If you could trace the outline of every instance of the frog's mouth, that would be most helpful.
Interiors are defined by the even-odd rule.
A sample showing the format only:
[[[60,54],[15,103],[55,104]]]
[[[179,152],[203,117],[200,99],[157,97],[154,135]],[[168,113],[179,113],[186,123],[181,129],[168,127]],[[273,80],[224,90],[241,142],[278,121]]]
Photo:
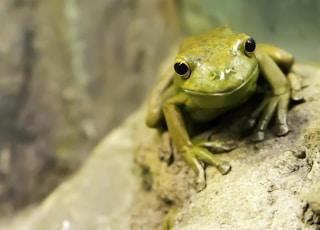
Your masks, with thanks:
[[[190,95],[199,96],[223,96],[230,95],[240,90],[250,83],[253,79],[255,82],[257,75],[258,77],[258,65],[252,72],[250,75],[250,77],[248,78],[239,85],[235,87],[231,87],[223,90],[224,91],[218,92],[205,92],[199,91],[183,88],[182,89],[184,92]]]

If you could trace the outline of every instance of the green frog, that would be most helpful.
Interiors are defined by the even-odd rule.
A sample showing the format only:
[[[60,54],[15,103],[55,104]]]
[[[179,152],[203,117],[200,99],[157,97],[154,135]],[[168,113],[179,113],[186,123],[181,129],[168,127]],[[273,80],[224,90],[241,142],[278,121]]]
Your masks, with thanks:
[[[202,34],[186,38],[182,42],[178,53],[173,64],[162,76],[149,97],[146,121],[147,126],[158,129],[164,121],[173,143],[176,148],[186,161],[195,171],[197,175],[197,190],[200,191],[206,187],[206,181],[204,163],[215,166],[222,174],[227,174],[231,168],[230,164],[208,150],[207,148],[228,151],[233,149],[215,141],[204,141],[193,144],[188,131],[187,124],[196,124],[210,121],[228,111],[240,106],[250,98],[256,90],[259,77],[263,77],[270,86],[270,90],[257,108],[248,118],[248,126],[253,128],[252,141],[260,141],[264,139],[266,129],[272,117],[275,116],[276,135],[281,136],[286,135],[289,130],[287,123],[287,114],[290,97],[296,100],[300,99],[299,92],[301,88],[298,78],[291,69],[294,62],[293,55],[277,47],[266,44],[256,44],[253,38],[243,33],[236,34],[227,26],[223,26]]]

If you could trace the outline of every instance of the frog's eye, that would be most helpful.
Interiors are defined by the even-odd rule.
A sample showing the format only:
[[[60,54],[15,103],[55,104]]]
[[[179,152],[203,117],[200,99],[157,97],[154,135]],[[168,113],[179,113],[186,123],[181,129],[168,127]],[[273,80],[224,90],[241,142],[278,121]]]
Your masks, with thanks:
[[[248,56],[252,56],[253,53],[256,47],[256,44],[253,38],[250,37],[246,39],[244,43],[244,48],[245,52]]]
[[[174,65],[174,69],[177,74],[181,77],[186,79],[187,78],[189,77],[190,73],[190,68],[188,63],[184,60],[176,60],[176,63]]]

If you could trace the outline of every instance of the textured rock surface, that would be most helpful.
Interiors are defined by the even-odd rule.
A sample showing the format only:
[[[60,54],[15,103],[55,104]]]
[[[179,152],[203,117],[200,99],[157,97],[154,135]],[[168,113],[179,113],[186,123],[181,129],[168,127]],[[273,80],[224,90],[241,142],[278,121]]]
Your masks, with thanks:
[[[174,229],[284,229],[316,229],[319,225],[319,204],[320,200],[319,189],[319,131],[318,126],[314,126],[314,122],[319,122],[320,104],[320,70],[315,68],[302,66],[296,69],[303,75],[305,102],[294,106],[290,111],[288,117],[291,132],[285,137],[274,137],[270,132],[265,141],[255,144],[251,143],[245,138],[238,138],[237,129],[245,115],[243,111],[236,111],[236,114],[222,119],[222,131],[215,134],[216,138],[238,142],[238,148],[230,153],[220,155],[225,159],[229,160],[234,168],[227,176],[220,175],[214,168],[208,167],[207,172],[208,187],[203,191],[197,194],[191,188],[194,179],[193,172],[186,170],[185,164],[177,155],[173,164],[169,166],[164,162],[160,163],[154,155],[149,153],[149,143],[138,155],[139,162],[149,169],[152,177],[152,189],[165,200],[169,200],[177,206],[179,211],[174,219]],[[232,117],[236,117],[235,121],[231,122]],[[304,151],[308,157],[303,158]],[[225,136],[226,132],[230,136]],[[154,147],[153,151],[157,151]]]
[[[311,123],[309,127],[306,129],[304,138],[305,150],[306,155],[308,164],[312,166],[311,170],[307,177],[307,182],[304,186],[301,191],[302,198],[307,204],[304,211],[304,220],[308,223],[312,224],[316,223],[320,225],[320,130],[319,120],[315,120],[317,121]]]
[[[239,111],[223,118],[214,137],[238,142],[238,149],[220,156],[231,162],[233,169],[228,175],[222,176],[212,167],[207,167],[208,188],[197,194],[193,188],[194,174],[186,165],[179,155],[175,155],[173,162],[169,167],[166,162],[159,161],[158,150],[161,139],[157,131],[145,127],[143,121],[145,106],[141,109],[100,143],[80,171],[54,191],[40,206],[10,223],[0,224],[0,229],[25,230],[60,229],[159,229],[164,216],[172,204],[177,208],[177,213],[171,220],[174,224],[174,229],[315,229],[319,226],[319,146],[318,141],[320,137],[319,125],[320,99],[320,69],[301,65],[297,70],[303,74],[305,88],[304,93],[306,101],[291,108],[288,119],[291,131],[287,136],[278,138],[269,133],[266,140],[257,144],[252,144],[244,137],[240,137],[238,130],[245,115],[245,111]],[[142,171],[134,163],[134,159],[142,166]]]

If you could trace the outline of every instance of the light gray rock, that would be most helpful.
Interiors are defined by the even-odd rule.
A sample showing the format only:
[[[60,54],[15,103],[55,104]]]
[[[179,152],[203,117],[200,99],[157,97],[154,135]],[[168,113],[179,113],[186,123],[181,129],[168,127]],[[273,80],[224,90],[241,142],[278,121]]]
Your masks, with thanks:
[[[314,122],[311,122],[310,126],[306,129],[304,138],[305,150],[306,155],[308,164],[312,167],[307,177],[306,183],[301,191],[301,195],[304,200],[306,204],[304,212],[304,218],[305,222],[312,224],[320,224],[320,144],[320,124],[318,120]]]
[[[305,87],[303,92],[306,102],[291,107],[288,118],[291,131],[286,137],[275,137],[272,133],[268,133],[265,141],[255,144],[248,141],[246,137],[240,136],[238,131],[246,111],[238,111],[222,119],[218,130],[214,135],[218,139],[236,141],[239,148],[220,156],[232,163],[232,171],[227,175],[221,176],[214,167],[207,167],[207,188],[200,193],[196,193],[194,187],[194,173],[178,154],[174,154],[174,161],[170,165],[160,160],[158,155],[161,138],[156,130],[146,128],[143,121],[145,110],[144,106],[117,129],[101,141],[81,170],[55,190],[40,206],[27,215],[2,229],[23,230],[61,229],[65,230],[78,229],[159,229],[164,218],[170,207],[175,207],[176,215],[168,216],[167,220],[173,225],[173,229],[282,229],[319,229],[319,211],[319,147],[320,129],[313,124],[320,124],[320,69],[308,66],[297,66],[297,72],[302,73]],[[134,162],[141,166],[141,171]]]
[[[37,208],[23,218],[19,218],[19,223],[14,223],[10,226],[8,226],[4,229],[35,230],[39,229],[53,230],[60,229],[67,230],[76,229],[80,230],[97,229],[130,229],[130,217],[128,213],[135,200],[133,198],[140,185],[138,178],[134,176],[133,149],[134,151],[134,138],[136,127],[142,115],[141,112],[134,115],[120,127],[108,135],[95,149],[90,157],[77,174],[72,177],[60,186]]]
[[[288,115],[288,120],[291,131],[286,137],[276,137],[269,133],[265,141],[255,144],[232,133],[241,125],[242,117],[244,112],[238,111],[238,120],[229,122],[232,116],[222,119],[222,133],[215,134],[216,138],[238,142],[238,148],[227,154],[221,154],[221,157],[231,162],[232,170],[227,176],[221,176],[215,168],[207,167],[207,188],[199,193],[194,192],[192,185],[194,181],[194,175],[192,171],[186,169],[185,163],[177,155],[173,164],[169,166],[156,160],[155,154],[150,154],[147,143],[146,150],[141,150],[142,156],[140,162],[144,167],[148,167],[152,177],[152,186],[155,192],[165,200],[168,200],[176,206],[178,210],[176,216],[171,219],[174,225],[173,229],[262,229],[317,229],[317,225],[319,209],[319,150],[319,129],[313,127],[314,122],[320,123],[320,77],[320,70],[312,67],[298,66],[297,70],[302,76],[304,87],[303,92],[306,102],[293,106]],[[302,158],[305,151],[308,158]],[[230,136],[225,136],[226,131]],[[306,141],[309,136],[310,140]]]

